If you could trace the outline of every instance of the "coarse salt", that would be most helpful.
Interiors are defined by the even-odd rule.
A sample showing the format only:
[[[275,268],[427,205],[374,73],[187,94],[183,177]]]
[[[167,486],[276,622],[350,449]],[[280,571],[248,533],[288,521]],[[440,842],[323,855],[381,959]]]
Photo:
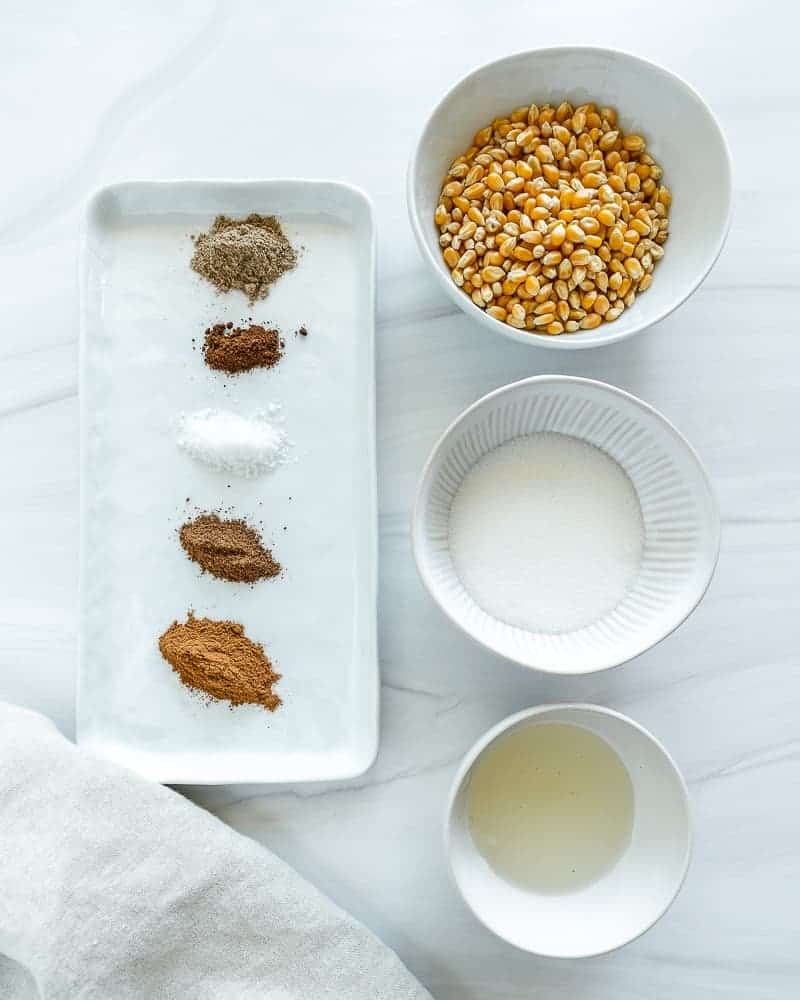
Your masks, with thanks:
[[[244,477],[254,477],[271,472],[288,460],[291,445],[281,425],[280,406],[271,403],[267,412],[259,411],[250,417],[244,417],[229,411],[212,409],[205,409],[180,416],[177,445],[194,459],[216,469]]]
[[[452,502],[449,521],[449,548],[456,572],[475,602],[494,618],[530,631],[552,633],[574,631],[602,618],[619,604],[638,574],[645,539],[640,505],[632,482],[617,462],[598,448],[573,437],[553,432],[543,432],[515,439],[487,454],[467,473]]]

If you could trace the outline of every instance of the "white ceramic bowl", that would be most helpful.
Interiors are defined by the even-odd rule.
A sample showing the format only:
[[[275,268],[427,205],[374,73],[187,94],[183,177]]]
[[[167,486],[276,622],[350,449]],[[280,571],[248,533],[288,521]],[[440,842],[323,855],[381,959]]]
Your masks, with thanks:
[[[695,609],[712,578],[718,555],[720,533],[719,514],[707,474],[692,447],[664,417],[641,400],[605,383],[567,376],[542,375],[515,382],[485,395],[457,418],[435,446],[423,472],[413,515],[412,540],[417,566],[424,584],[446,615],[478,643],[521,665],[556,674],[585,674],[618,665],[642,653],[674,630]],[[542,431],[561,432],[597,446],[615,459],[629,476],[640,500],[645,536],[638,577],[620,604],[600,620],[576,631],[557,633],[532,632],[500,621],[480,608],[460,581],[449,552],[448,531],[451,502],[468,471],[484,454],[515,438]]]
[[[688,869],[691,843],[687,789],[671,756],[651,734],[624,715],[594,705],[560,704],[527,709],[504,720],[479,739],[465,757],[455,777],[448,804],[445,829],[445,847],[453,879],[468,907],[497,936],[522,949],[543,956],[569,958],[588,957],[617,949],[645,932],[663,915],[679,891]],[[615,866],[597,881],[580,890],[564,894],[537,893],[517,887],[496,874],[476,848],[469,829],[467,813],[469,783],[474,764],[490,744],[514,729],[547,722],[577,725],[606,740],[624,764],[633,784],[634,814],[631,842]]]
[[[412,228],[423,256],[450,300],[487,329],[524,343],[558,349],[572,349],[599,346],[627,338],[667,316],[693,293],[711,269],[722,248],[729,227],[731,208],[731,163],[725,138],[712,112],[694,90],[680,78],[650,62],[619,51],[587,47],[563,47],[522,52],[475,69],[449,91],[431,113],[412,156],[408,176],[408,203]],[[474,133],[494,119],[530,102],[558,104],[565,99],[575,104],[591,101],[616,108],[624,131],[644,134],[650,152],[664,170],[664,181],[673,192],[669,239],[651,285],[619,319],[593,330],[569,335],[551,336],[519,331],[487,315],[454,285],[442,257],[433,216],[448,165],[470,145]]]

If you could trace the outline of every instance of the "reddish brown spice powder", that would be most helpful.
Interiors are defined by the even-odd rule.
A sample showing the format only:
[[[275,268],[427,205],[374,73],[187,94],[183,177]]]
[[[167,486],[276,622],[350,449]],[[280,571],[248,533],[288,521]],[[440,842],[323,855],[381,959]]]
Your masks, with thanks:
[[[240,327],[234,328],[232,323],[214,325],[205,331],[203,350],[204,360],[210,368],[233,375],[259,368],[271,368],[281,360],[284,344],[279,332],[275,329],[268,329],[261,325],[254,324],[244,328]]]

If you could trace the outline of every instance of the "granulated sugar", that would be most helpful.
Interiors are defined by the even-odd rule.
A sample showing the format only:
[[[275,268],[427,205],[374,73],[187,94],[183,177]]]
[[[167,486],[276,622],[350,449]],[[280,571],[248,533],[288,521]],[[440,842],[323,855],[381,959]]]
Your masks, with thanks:
[[[637,576],[644,542],[643,520],[635,489],[623,469],[603,451],[575,438],[545,431],[511,441],[483,457],[468,473],[454,498],[449,520],[449,544],[454,566],[462,582],[477,604],[493,617],[533,632],[564,632],[575,630],[596,621],[616,607]]]
[[[249,418],[224,410],[207,409],[180,416],[178,446],[193,458],[214,468],[243,477],[255,477],[272,471],[288,460],[290,444],[281,425],[280,407],[273,403],[267,412],[260,411]]]

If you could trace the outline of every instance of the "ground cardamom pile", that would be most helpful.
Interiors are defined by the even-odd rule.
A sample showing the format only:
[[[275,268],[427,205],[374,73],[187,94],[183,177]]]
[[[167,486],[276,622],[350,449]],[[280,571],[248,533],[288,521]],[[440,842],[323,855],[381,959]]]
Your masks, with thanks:
[[[259,368],[271,368],[280,361],[284,344],[278,331],[255,324],[245,328],[234,328],[232,323],[215,325],[206,330],[203,348],[204,360],[210,368],[233,375]]]
[[[281,566],[264,546],[258,532],[242,519],[221,519],[217,514],[202,514],[182,526],[179,535],[181,544],[189,558],[200,565],[203,571],[225,581],[254,583],[262,579],[276,576],[281,572]]]
[[[190,610],[185,623],[174,622],[159,638],[159,650],[185,686],[201,693],[210,699],[228,701],[232,707],[244,704],[258,705],[273,712],[281,703],[280,698],[271,688],[280,678],[265,654],[262,646],[248,639],[241,624],[227,620],[222,621],[195,617]]]
[[[284,234],[277,217],[252,214],[242,219],[234,219],[221,215],[216,218],[209,231],[196,237],[191,262],[192,269],[213,284],[219,292],[228,292],[234,289],[244,291],[251,303],[268,295],[271,285],[286,272],[292,270],[297,265],[297,254]]]

